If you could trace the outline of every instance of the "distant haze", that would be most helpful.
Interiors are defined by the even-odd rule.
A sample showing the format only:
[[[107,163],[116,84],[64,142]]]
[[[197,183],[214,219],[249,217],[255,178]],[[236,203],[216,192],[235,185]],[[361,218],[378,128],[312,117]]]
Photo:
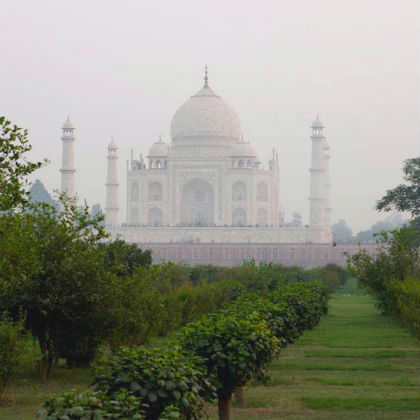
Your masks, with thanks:
[[[252,143],[264,163],[269,159],[273,147],[279,150],[281,169],[281,204],[290,220],[294,210],[300,211],[307,224],[308,209],[310,149],[310,125],[318,112],[331,148],[332,220],[343,219],[356,232],[385,217],[374,210],[375,202],[390,188],[401,182],[402,161],[419,154],[419,122],[420,2],[416,0],[361,0],[183,1],[107,1],[101,0],[41,1],[3,0],[0,5],[0,114],[27,129],[34,148],[33,158],[49,157],[51,163],[36,174],[50,191],[60,186],[61,144],[61,127],[68,114],[76,127],[76,191],[91,204],[105,201],[106,147],[112,135],[120,148],[120,220],[125,221],[125,173],[131,147],[145,155],[161,132],[164,141],[170,142],[169,123],[176,109],[203,86],[203,66],[209,65],[209,86],[235,109],[241,121],[244,138]]]

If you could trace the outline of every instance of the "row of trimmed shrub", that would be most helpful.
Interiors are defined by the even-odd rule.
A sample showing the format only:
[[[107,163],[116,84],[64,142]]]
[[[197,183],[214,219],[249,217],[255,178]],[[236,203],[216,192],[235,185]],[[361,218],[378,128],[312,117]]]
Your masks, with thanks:
[[[364,288],[375,297],[377,306],[382,313],[393,316],[409,329],[416,338],[420,340],[420,265],[419,230],[413,226],[406,226],[389,232],[383,232],[379,235],[377,252],[373,255],[362,249],[357,253],[348,258],[349,271],[358,281],[360,286]]]
[[[150,262],[150,255],[131,245],[117,241],[102,248],[109,254],[105,260],[108,272],[105,281],[80,285],[75,307],[82,305],[82,299],[88,299],[93,294],[85,311],[72,317],[69,311],[75,290],[66,287],[58,298],[54,292],[40,294],[41,288],[29,287],[24,296],[32,305],[26,309],[25,302],[11,307],[10,313],[15,316],[13,321],[7,315],[0,325],[0,336],[4,338],[0,349],[0,359],[3,367],[0,371],[0,382],[6,384],[0,387],[0,400],[15,371],[22,362],[22,356],[29,370],[29,364],[36,364],[41,378],[45,381],[59,359],[64,360],[68,367],[87,366],[94,358],[99,346],[109,347],[113,353],[122,345],[144,345],[154,336],[164,336],[207,313],[217,311],[246,290],[256,293],[265,294],[275,291],[287,284],[298,281],[307,282],[316,275],[332,289],[346,277],[343,269],[333,265],[311,270],[304,270],[298,267],[285,267],[275,264],[264,264],[257,265],[253,262],[236,267],[198,266],[193,267],[183,264],[165,263],[141,266]],[[47,371],[40,370],[43,355],[40,348],[26,345],[38,333],[49,334],[53,346],[49,353]],[[42,302],[55,298],[63,300],[63,306],[58,305],[53,313],[38,317],[38,313],[42,312]]]
[[[181,347],[167,350],[138,347],[123,347],[107,360],[95,368],[95,392],[79,393],[75,392],[53,397],[44,404],[43,412],[48,420],[69,420],[87,418],[105,419],[144,418],[150,420],[180,418],[185,419],[200,418],[205,404],[217,398],[219,403],[219,418],[229,420],[232,394],[235,389],[266,377],[269,364],[278,354],[281,347],[293,342],[303,331],[314,327],[328,308],[329,287],[318,282],[312,281],[305,283],[299,281],[263,295],[242,290],[237,298],[223,309],[203,316],[183,328],[180,339]],[[124,417],[125,413],[130,413],[130,417]],[[137,416],[133,418],[133,409]]]

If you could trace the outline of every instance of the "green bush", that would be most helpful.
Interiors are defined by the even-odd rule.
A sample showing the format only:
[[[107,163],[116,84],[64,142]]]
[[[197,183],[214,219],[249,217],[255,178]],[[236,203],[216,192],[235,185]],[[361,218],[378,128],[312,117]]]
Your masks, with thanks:
[[[145,419],[141,398],[135,397],[131,395],[125,390],[115,394],[112,398],[101,392],[85,391],[86,392],[73,391],[54,396],[44,402],[42,409],[38,413],[38,417],[42,417],[46,420],[140,420]]]
[[[298,337],[297,322],[297,316],[295,310],[284,302],[279,302],[275,303],[267,299],[252,293],[242,295],[232,303],[228,305],[224,311],[227,314],[235,315],[244,319],[254,319],[256,316],[265,321],[270,331],[280,342],[284,346],[293,342]]]
[[[108,328],[107,339],[113,351],[122,345],[142,345],[147,343],[152,336],[156,336],[162,328],[162,323],[164,315],[163,297],[156,288],[155,289],[149,278],[141,273],[136,273],[132,276],[126,277],[113,276],[111,285],[112,295],[109,300],[110,304],[106,309],[108,316]]]
[[[3,314],[0,318],[0,404],[3,401],[7,388],[20,365],[24,348],[24,343],[22,337],[23,326],[21,322],[13,322]]]
[[[275,303],[279,303],[283,302],[295,310],[297,318],[296,325],[297,330],[300,335],[305,330],[311,329],[318,324],[322,315],[327,311],[328,289],[327,287],[315,282],[308,282],[306,283],[296,282],[290,284],[278,291],[268,294],[267,297],[268,298]]]
[[[202,412],[205,401],[211,401],[215,396],[215,391],[206,370],[193,355],[183,353],[179,349],[169,350],[123,347],[113,356],[103,363],[95,367],[96,374],[94,382],[97,391],[101,391],[110,398],[114,398],[118,393],[125,390],[132,396],[140,398],[144,404],[145,416],[147,420],[154,420],[159,418],[164,411],[170,406],[178,409],[185,419],[197,418]]]
[[[418,339],[420,339],[420,279],[418,275],[414,275],[407,278],[405,282],[401,284],[398,291],[397,300],[399,311],[399,316],[401,320],[413,334]]]
[[[193,352],[202,359],[202,363],[207,369],[208,375],[214,375],[216,379],[217,393],[219,405],[219,418],[223,420],[231,418],[231,399],[233,390],[244,385],[249,381],[264,374],[269,364],[279,351],[279,340],[273,336],[266,323],[256,315],[245,319],[238,315],[227,314],[223,311],[216,314],[207,315],[195,322],[189,324],[182,330],[181,344],[184,349]]]

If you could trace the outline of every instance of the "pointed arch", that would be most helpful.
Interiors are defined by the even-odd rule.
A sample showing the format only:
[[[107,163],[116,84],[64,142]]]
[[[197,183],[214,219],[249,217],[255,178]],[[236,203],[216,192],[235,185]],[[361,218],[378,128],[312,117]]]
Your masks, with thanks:
[[[135,225],[139,224],[139,212],[137,208],[132,208],[130,212],[130,223],[128,224]]]
[[[257,224],[259,227],[263,227],[267,226],[268,220],[267,216],[267,212],[265,208],[262,207],[258,209],[257,214]]]
[[[232,200],[235,201],[246,201],[247,199],[247,188],[245,183],[241,181],[239,181],[232,185]]]
[[[238,207],[233,210],[232,215],[232,225],[235,226],[246,226],[247,222],[247,214],[245,209],[241,207]]]
[[[158,226],[162,224],[162,211],[161,209],[157,207],[154,207],[150,209],[148,213],[148,224],[152,226]]]
[[[131,195],[130,193],[131,198],[131,202],[137,202],[139,199],[139,187],[137,182],[133,182],[131,185]]]
[[[268,201],[268,191],[267,184],[264,182],[260,182],[257,186],[257,201]]]
[[[160,183],[156,181],[150,183],[148,191],[149,201],[162,201],[163,197],[163,189],[161,183]]]

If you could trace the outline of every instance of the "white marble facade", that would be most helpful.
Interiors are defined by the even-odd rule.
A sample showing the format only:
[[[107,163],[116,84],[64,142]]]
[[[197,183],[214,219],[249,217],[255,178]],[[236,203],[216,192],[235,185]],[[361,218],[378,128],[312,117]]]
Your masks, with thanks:
[[[263,167],[251,145],[242,139],[239,120],[235,113],[207,84],[179,108],[172,119],[171,128],[172,145],[168,145],[160,140],[153,144],[146,159],[130,160],[127,176],[127,225],[132,226],[244,226],[279,227],[279,176],[278,155],[274,153],[267,167]]]
[[[322,132],[323,127],[318,117],[312,127],[312,149],[310,203],[310,226],[305,228],[284,228],[280,227],[279,196],[279,162],[277,152],[273,149],[272,156],[267,164],[263,165],[253,147],[243,139],[240,123],[235,111],[220,98],[208,85],[206,73],[204,86],[175,112],[171,124],[171,144],[166,144],[160,139],[152,145],[147,156],[135,159],[133,153],[127,167],[127,210],[126,223],[116,228],[115,222],[107,224],[110,232],[130,242],[142,243],[159,242],[215,242],[248,243],[252,242],[297,243],[327,243],[331,241],[329,222],[330,208],[328,170],[328,147]],[[114,180],[112,192],[108,181],[108,197],[113,196],[118,181]],[[108,206],[113,209],[112,221],[117,220],[116,205]]]

